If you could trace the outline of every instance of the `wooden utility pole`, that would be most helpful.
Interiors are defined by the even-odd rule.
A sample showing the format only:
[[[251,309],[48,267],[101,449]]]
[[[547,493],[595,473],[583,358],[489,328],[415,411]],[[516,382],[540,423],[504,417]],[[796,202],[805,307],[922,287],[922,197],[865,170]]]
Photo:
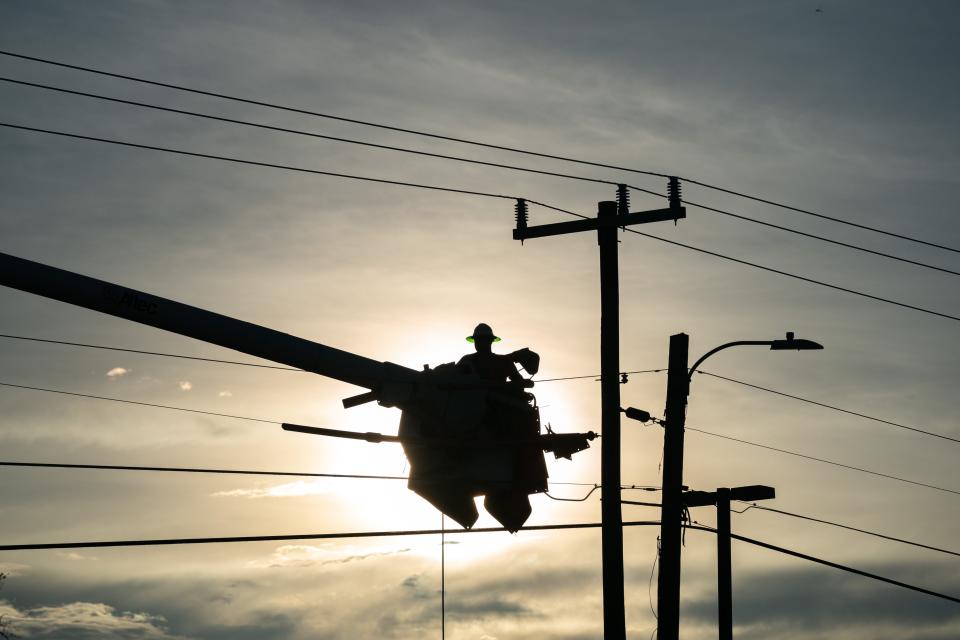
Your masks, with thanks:
[[[643,212],[629,213],[626,200],[627,188],[622,184],[618,189],[619,202],[609,201],[598,202],[598,217],[566,222],[527,227],[526,203],[522,200],[517,202],[517,227],[513,232],[513,239],[521,240],[586,231],[596,231],[600,251],[601,305],[601,408],[602,442],[601,447],[602,533],[602,553],[604,632],[605,640],[625,640],[624,585],[620,466],[621,462],[620,431],[618,255],[617,229],[629,225],[685,218],[685,209],[680,205],[678,179],[670,178],[670,208]]]

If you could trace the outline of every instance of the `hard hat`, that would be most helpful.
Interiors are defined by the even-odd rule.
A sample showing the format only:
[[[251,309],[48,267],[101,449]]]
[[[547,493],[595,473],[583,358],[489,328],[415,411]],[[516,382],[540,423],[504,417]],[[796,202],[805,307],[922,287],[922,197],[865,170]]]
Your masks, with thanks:
[[[499,337],[495,336],[490,326],[484,323],[480,323],[475,328],[472,335],[467,337],[466,340],[471,343],[474,343],[476,338],[486,338],[491,339],[492,342],[498,342],[501,340]]]

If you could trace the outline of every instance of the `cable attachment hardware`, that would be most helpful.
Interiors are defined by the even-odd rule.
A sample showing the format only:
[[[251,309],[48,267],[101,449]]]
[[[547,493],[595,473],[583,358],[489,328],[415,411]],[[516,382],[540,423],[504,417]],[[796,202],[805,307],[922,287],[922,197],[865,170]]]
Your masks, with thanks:
[[[669,178],[668,182],[667,195],[670,209],[674,209],[682,207],[681,196],[681,185],[678,177],[673,176]]]
[[[528,224],[528,210],[527,201],[522,198],[518,198],[515,205],[515,211],[516,229],[518,230],[527,228]],[[520,244],[523,244],[522,239]]]

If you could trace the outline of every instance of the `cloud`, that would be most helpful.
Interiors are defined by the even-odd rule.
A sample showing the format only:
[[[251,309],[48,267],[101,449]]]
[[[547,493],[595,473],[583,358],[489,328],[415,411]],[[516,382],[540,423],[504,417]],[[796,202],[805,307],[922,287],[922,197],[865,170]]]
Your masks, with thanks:
[[[227,390],[223,390],[218,393],[218,397],[232,397],[233,395],[231,391]]]
[[[114,367],[107,372],[106,375],[108,378],[115,379],[123,376],[131,372],[131,370],[123,367]]]
[[[8,603],[0,603],[0,615],[9,620],[10,630],[18,636],[34,639],[85,640],[101,639],[106,640],[181,640],[183,636],[170,635],[165,628],[166,622],[163,617],[146,613],[118,612],[112,607],[102,603],[75,602],[56,606],[40,606],[20,611]]]
[[[178,384],[179,388],[183,391],[188,391],[192,390],[193,386],[193,384],[189,381],[180,381]]]
[[[266,562],[253,562],[251,566],[275,568],[284,567],[295,567],[300,568],[312,566],[322,566],[344,564],[368,559],[402,554],[411,551],[410,547],[396,548],[364,549],[363,553],[345,553],[343,548],[333,549],[310,545],[285,545],[277,548]]]
[[[315,481],[298,480],[293,482],[265,488],[245,489],[238,489],[216,492],[210,495],[214,497],[240,497],[253,499],[257,498],[280,497],[299,497],[313,495],[321,495],[330,492],[330,487]]]

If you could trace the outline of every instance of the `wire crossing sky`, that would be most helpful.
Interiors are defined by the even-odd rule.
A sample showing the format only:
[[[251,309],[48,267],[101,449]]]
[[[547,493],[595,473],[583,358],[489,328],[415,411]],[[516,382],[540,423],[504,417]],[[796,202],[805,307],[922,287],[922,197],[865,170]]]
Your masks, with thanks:
[[[829,3],[573,3],[370,2],[184,3],[106,1],[92,5],[36,0],[0,5],[0,119],[5,152],[0,159],[2,252],[173,300],[413,371],[458,361],[475,348],[464,339],[481,321],[494,328],[499,355],[529,348],[542,358],[535,392],[542,423],[563,434],[599,430],[599,370],[598,246],[592,235],[513,241],[518,199],[530,206],[529,225],[596,215],[600,202],[629,195],[631,212],[662,208],[666,178],[680,176],[686,218],[641,230],[658,240],[619,242],[620,405],[663,414],[665,375],[669,337],[688,334],[691,360],[723,343],[780,339],[787,331],[825,346],[820,352],[723,351],[688,395],[689,436],[682,483],[701,490],[761,484],[777,488],[769,515],[736,518],[736,534],[785,551],[742,542],[733,553],[735,637],[943,640],[960,636],[960,614],[955,563],[958,423],[956,319],[960,321],[957,121],[960,87],[950,82],[960,50],[954,30],[960,8],[941,0],[908,7],[888,0]],[[371,403],[342,409],[362,388],[221,351],[201,342],[5,288],[0,293],[0,356],[8,385],[0,395],[0,546],[52,542],[260,538],[261,543],[0,551],[0,618],[21,637],[140,637],[162,640],[505,638],[602,637],[600,549],[595,531],[454,534],[365,538],[280,539],[288,532],[432,532],[440,523],[435,508],[406,486],[412,471],[401,447],[283,433],[274,419],[381,434],[399,434],[400,412]],[[601,438],[571,460],[546,458],[551,496],[533,497],[532,527],[598,521]],[[714,537],[689,534],[683,552],[681,637],[691,640],[717,637]],[[658,528],[640,525],[623,531],[629,637],[650,637],[658,624],[652,594]],[[622,427],[622,482],[645,492],[661,487],[663,431]],[[714,509],[695,514],[712,530]],[[484,512],[475,528],[496,528]]]

